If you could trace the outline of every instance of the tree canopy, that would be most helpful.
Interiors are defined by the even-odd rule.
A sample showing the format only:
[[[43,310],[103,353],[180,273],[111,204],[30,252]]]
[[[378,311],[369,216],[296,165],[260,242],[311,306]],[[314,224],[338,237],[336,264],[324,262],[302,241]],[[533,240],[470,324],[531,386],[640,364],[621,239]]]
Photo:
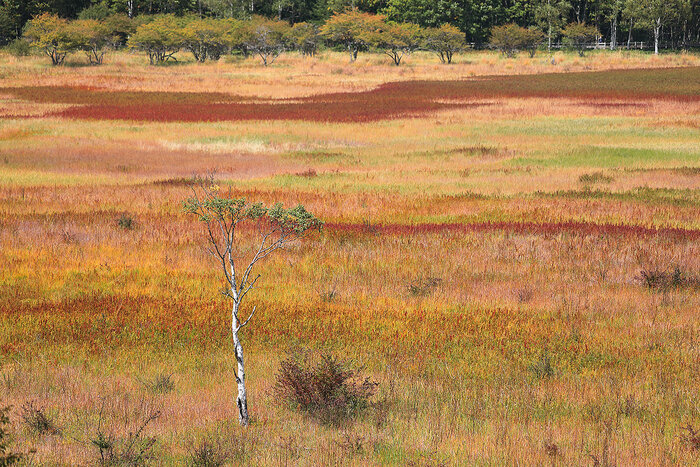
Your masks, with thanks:
[[[700,6],[692,0],[498,0],[125,0],[84,0],[76,2],[52,0],[0,0],[0,45],[7,44],[22,34],[32,48],[47,54],[55,65],[61,64],[69,53],[82,50],[93,64],[100,64],[107,49],[126,45],[147,52],[151,63],[157,64],[174,59],[176,51],[187,50],[198,61],[214,60],[231,51],[260,56],[264,64],[272,63],[283,51],[294,49],[313,56],[321,43],[346,50],[354,62],[359,52],[373,49],[385,53],[398,66],[406,55],[419,48],[433,52],[445,63],[450,63],[454,54],[463,50],[467,44],[476,48],[491,44],[510,56],[518,50],[527,50],[533,55],[545,36],[548,49],[568,44],[581,52],[594,41],[609,41],[611,49],[616,48],[620,37],[644,41],[656,51],[664,47],[687,47],[700,44]]]

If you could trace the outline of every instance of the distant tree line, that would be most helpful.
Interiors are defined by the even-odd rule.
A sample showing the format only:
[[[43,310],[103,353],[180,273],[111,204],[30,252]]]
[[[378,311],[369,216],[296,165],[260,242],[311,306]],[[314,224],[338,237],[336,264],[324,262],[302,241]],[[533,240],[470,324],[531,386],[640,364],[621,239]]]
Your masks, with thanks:
[[[223,24],[212,20],[248,22],[254,28],[263,23],[278,37],[282,23],[293,29],[298,23],[296,34],[311,34],[324,28],[335,18],[349,11],[355,11],[361,23],[377,17],[394,29],[393,36],[414,37],[406,28],[438,29],[449,26],[460,31],[464,41],[478,48],[490,44],[494,28],[508,25],[528,29],[533,35],[530,42],[541,34],[549,48],[563,39],[571,40],[563,32],[568,24],[588,25],[597,32],[593,40],[604,40],[611,49],[627,45],[633,40],[644,40],[658,48],[682,48],[700,44],[700,0],[0,0],[0,45],[8,43],[24,35],[28,20],[47,14],[68,20],[96,21],[102,24],[117,17],[127,17],[136,28],[147,23],[163,21],[164,16],[174,24],[196,17],[210,27]],[[401,53],[392,43],[382,43],[390,35],[385,33],[383,37],[363,37],[349,47],[349,52],[381,43],[399,62]],[[417,44],[407,44],[401,51],[414,49]]]
[[[404,56],[420,49],[435,53],[443,63],[451,63],[453,56],[466,48],[463,33],[455,27],[447,24],[437,27],[423,28],[415,24],[390,22],[385,16],[366,13],[355,9],[333,15],[322,26],[304,22],[291,25],[287,22],[258,16],[248,19],[200,17],[196,15],[178,16],[171,14],[155,14],[132,19],[123,14],[113,14],[103,19],[82,19],[68,20],[51,13],[44,13],[28,21],[20,40],[49,57],[53,65],[61,65],[69,53],[83,52],[90,64],[100,65],[107,51],[124,47],[145,52],[151,64],[159,64],[176,59],[175,54],[182,51],[190,52],[196,61],[219,60],[224,54],[235,53],[245,56],[257,56],[265,66],[274,62],[277,57],[285,51],[296,50],[307,56],[314,56],[321,43],[347,51],[352,62],[361,51],[376,50],[388,56],[395,65],[400,65]]]

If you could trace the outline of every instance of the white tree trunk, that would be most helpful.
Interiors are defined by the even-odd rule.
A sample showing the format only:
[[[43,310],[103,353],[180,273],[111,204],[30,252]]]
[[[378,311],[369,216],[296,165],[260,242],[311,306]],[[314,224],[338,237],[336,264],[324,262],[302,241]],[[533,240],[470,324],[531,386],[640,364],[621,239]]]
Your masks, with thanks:
[[[613,19],[611,26],[611,33],[610,50],[614,50],[617,46],[617,28],[618,22],[617,13],[616,13]]]
[[[628,31],[627,49],[629,50],[630,48],[632,35],[633,21],[630,17],[629,33]]]
[[[245,383],[245,369],[243,355],[243,351],[239,336],[238,302],[234,300],[232,315],[232,334],[235,354],[237,362],[237,371],[236,375],[237,389],[237,394],[236,405],[238,409],[239,417],[239,423],[243,426],[248,426],[249,422],[247,399],[247,395]]]
[[[658,55],[659,49],[659,40],[661,25],[661,18],[657,18],[655,22],[654,31],[655,51],[654,53]]]

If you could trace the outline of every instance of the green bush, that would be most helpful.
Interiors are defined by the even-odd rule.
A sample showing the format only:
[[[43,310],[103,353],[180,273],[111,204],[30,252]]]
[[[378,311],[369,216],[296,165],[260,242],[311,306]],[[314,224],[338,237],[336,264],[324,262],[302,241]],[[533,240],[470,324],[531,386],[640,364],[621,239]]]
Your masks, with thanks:
[[[16,57],[22,57],[31,56],[32,52],[30,45],[26,40],[20,38],[16,39],[6,46],[5,50],[12,55]]]

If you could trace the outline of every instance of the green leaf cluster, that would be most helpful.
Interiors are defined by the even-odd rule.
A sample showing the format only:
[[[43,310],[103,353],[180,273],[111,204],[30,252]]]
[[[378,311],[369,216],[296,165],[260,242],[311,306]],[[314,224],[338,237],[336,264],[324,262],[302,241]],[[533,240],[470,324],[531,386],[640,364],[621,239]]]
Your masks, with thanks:
[[[225,224],[234,226],[243,221],[251,221],[255,222],[262,221],[268,222],[277,230],[300,235],[310,230],[322,228],[323,222],[309,212],[301,204],[291,208],[285,208],[282,203],[277,203],[270,207],[266,207],[262,202],[250,203],[244,198],[229,198],[219,196],[214,189],[209,195],[202,199],[195,197],[188,198],[183,204],[183,210],[187,213],[196,215],[199,221],[208,223],[214,221],[219,221]]]

